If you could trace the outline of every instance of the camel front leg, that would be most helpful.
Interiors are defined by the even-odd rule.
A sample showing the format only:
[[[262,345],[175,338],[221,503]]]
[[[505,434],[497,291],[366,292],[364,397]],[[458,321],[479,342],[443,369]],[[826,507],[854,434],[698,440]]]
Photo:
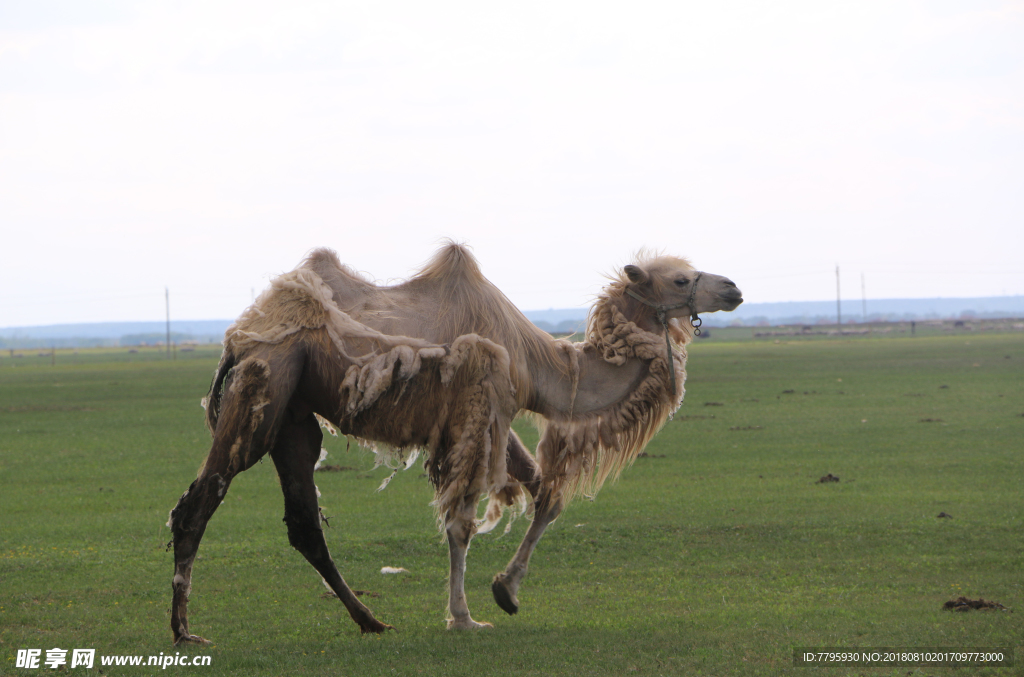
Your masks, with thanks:
[[[229,483],[217,472],[204,472],[181,497],[172,512],[168,523],[172,530],[175,565],[175,572],[172,582],[173,597],[172,601],[171,622],[174,644],[186,643],[209,644],[208,640],[189,632],[187,613],[188,600],[191,592],[192,566],[207,524],[226,493]]]
[[[209,644],[208,640],[190,633],[187,612],[188,601],[191,590],[193,564],[208,522],[222,502],[232,480],[236,475],[252,466],[266,453],[268,444],[277,428],[282,406],[270,400],[272,368],[265,360],[248,358],[233,367],[225,379],[224,400],[210,452],[198,477],[181,497],[172,510],[167,524],[172,532],[175,566],[172,589],[171,625],[175,644],[186,643]],[[301,364],[302,353],[295,353],[285,362],[276,364],[278,392],[290,393]]]
[[[449,617],[447,623],[448,629],[477,629],[494,627],[489,623],[476,622],[471,618],[464,590],[466,566],[466,557],[470,541],[476,529],[476,508],[478,496],[465,497],[454,513],[448,515],[446,534],[449,547],[450,566],[449,583]]]
[[[495,575],[492,584],[492,594],[499,607],[511,615],[516,614],[519,608],[517,593],[520,585],[527,572],[531,556],[548,525],[558,517],[562,508],[561,501],[549,502],[549,491],[543,487],[536,501],[534,519],[516,553],[504,571]]]

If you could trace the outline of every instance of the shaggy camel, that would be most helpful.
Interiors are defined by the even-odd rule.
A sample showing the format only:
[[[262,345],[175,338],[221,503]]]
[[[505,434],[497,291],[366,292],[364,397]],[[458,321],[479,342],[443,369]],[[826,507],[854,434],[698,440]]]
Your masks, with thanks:
[[[413,278],[396,286],[378,286],[341,264],[332,250],[316,250],[293,271],[278,277],[226,332],[223,355],[204,405],[214,441],[198,476],[170,513],[175,562],[171,623],[175,643],[208,641],[190,632],[186,615],[193,563],[206,526],[234,478],[269,452],[281,480],[289,541],[313,565],[364,632],[382,632],[392,627],[377,620],[352,592],[336,568],[325,543],[313,474],[322,444],[321,418],[378,450],[409,463],[421,449],[450,554],[448,628],[488,627],[471,619],[464,592],[466,552],[477,527],[476,514],[480,497],[491,497],[483,528],[493,527],[505,506],[525,503],[524,487],[534,498],[534,520],[515,557],[491,586],[497,602],[510,614],[519,609],[516,594],[537,540],[573,493],[592,491],[631,462],[682,401],[686,349],[699,313],[733,309],[743,301],[738,288],[725,277],[695,271],[685,259],[644,256],[612,280],[591,311],[585,342],[577,344],[556,340],[533,326],[483,274],[467,249],[450,242]],[[544,431],[537,450],[539,465],[509,430],[511,419],[524,409],[544,418]]]

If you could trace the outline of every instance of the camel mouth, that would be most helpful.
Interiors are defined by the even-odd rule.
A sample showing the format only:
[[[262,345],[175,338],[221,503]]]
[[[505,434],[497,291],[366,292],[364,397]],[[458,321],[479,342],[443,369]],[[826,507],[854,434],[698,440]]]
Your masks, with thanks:
[[[741,293],[737,290],[736,296],[724,296],[725,306],[724,310],[729,311],[735,310],[740,305],[744,302]]]

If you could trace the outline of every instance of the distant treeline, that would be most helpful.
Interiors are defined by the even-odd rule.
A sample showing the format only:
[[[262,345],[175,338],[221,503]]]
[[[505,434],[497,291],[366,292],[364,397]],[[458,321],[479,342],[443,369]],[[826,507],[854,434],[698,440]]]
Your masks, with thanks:
[[[842,300],[842,324],[944,320],[1024,318],[1024,295],[999,297]],[[0,328],[0,349],[64,348],[163,344],[166,339],[166,323],[158,321],[142,322],[112,322]],[[701,315],[704,325],[709,327],[742,326],[775,326],[836,324],[836,301],[745,303],[732,312]],[[585,330],[587,309],[574,308],[525,311],[524,315],[540,328],[557,336]],[[173,342],[220,343],[231,320],[175,320],[171,322]]]
[[[717,313],[700,316],[705,327],[748,327],[771,326],[817,325],[822,324],[835,325],[837,318],[835,314],[827,315],[802,315],[783,317],[752,316],[738,317],[730,313]],[[866,319],[859,315],[843,317],[843,324],[860,324],[893,323],[916,321],[922,322],[946,320],[1001,319],[1024,317],[1024,313],[1016,314],[1001,312],[975,313],[968,311],[951,317],[941,316],[935,313],[922,315],[914,313],[877,313],[869,314]],[[554,335],[571,334],[584,331],[586,327],[586,320],[581,318],[577,320],[564,320],[556,324],[548,321],[534,320],[534,324],[541,329]]]
[[[557,335],[564,334],[572,334],[585,331],[586,321],[584,318],[577,320],[564,320],[556,324],[541,320],[534,320],[533,323],[539,328],[549,333]]]
[[[70,337],[36,338],[16,336],[12,337],[0,337],[0,349],[6,350],[13,349],[62,348],[83,348],[106,347],[115,347],[119,345],[118,339],[91,337]]]
[[[953,320],[1007,319],[1024,317],[1024,312],[1000,311],[978,312],[967,310],[952,314],[926,313],[869,313],[866,317],[860,314],[842,315],[843,324],[852,324],[891,323],[917,321],[919,322]],[[702,317],[705,325],[722,327],[731,326],[781,326],[827,324],[836,324],[837,316],[834,312],[830,314],[798,315],[780,317],[756,316],[734,316],[730,314],[715,314]]]
[[[160,333],[153,332],[149,333],[128,334],[121,337],[119,341],[119,345],[148,345],[165,344],[167,337],[166,333]],[[219,343],[223,336],[196,336],[191,334],[171,332],[171,342],[175,344],[190,343]]]
[[[140,333],[123,335],[119,338],[88,337],[28,337],[22,336],[0,337],[0,349],[77,348],[111,347],[149,345],[164,345],[167,337],[165,333]],[[171,332],[171,343],[179,345],[189,343],[219,343],[223,336],[196,336],[192,334]]]
[[[956,320],[1018,318],[1024,317],[1024,295],[996,297],[902,299],[843,299],[841,305],[842,323],[922,321],[948,319]],[[734,311],[705,314],[700,317],[706,326],[765,326],[830,323],[834,324],[837,320],[836,300],[824,301],[776,302],[770,303],[744,303]],[[585,325],[587,309],[549,309],[537,311],[526,311],[525,315],[539,327],[553,333],[570,332],[574,326]]]

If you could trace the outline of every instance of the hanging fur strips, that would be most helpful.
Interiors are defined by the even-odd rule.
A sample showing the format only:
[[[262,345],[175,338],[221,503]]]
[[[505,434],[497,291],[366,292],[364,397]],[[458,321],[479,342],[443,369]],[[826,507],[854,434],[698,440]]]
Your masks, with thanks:
[[[669,375],[669,363],[665,349],[665,339],[641,328],[624,316],[616,303],[625,289],[625,281],[615,281],[600,296],[590,314],[585,342],[572,344],[582,360],[595,354],[610,364],[621,365],[628,359],[635,358],[647,363],[647,371],[640,382],[625,398],[602,410],[584,415],[541,421],[541,438],[537,451],[545,485],[554,501],[565,501],[579,494],[593,497],[608,478],[614,479],[629,466],[682,403],[686,373],[686,346],[692,336],[681,323],[674,321],[669,325],[673,355],[673,373]]]
[[[332,290],[312,269],[302,267],[280,276],[226,332],[224,354],[206,403],[208,426],[215,431],[222,416],[220,404],[226,380],[236,390],[243,381],[252,392],[269,389],[270,375],[266,360],[257,360],[265,372],[254,386],[246,375],[256,367],[250,354],[262,346],[287,354],[297,341],[305,344],[324,380],[334,386],[335,411],[321,413],[325,419],[379,453],[383,463],[393,467],[392,455],[405,463],[422,449],[427,453],[426,465],[436,491],[434,503],[442,519],[467,495],[502,491],[507,481],[505,454],[509,424],[516,409],[506,348],[475,334],[460,335],[449,345],[439,345],[419,338],[387,335],[360,322],[334,304]],[[258,412],[269,395],[261,391],[259,396],[240,398],[251,405],[249,436],[259,425]],[[249,447],[239,442],[237,449]],[[244,458],[237,465],[245,468]]]
[[[617,274],[595,303],[584,343],[557,341],[531,323],[483,274],[467,248],[450,241],[412,278],[395,285],[380,285],[344,265],[331,250],[316,249],[293,271],[278,277],[226,333],[222,358],[204,403],[213,439],[204,467],[170,514],[175,567],[170,621],[175,643],[207,643],[188,629],[188,605],[193,565],[207,523],[222,502],[233,478],[269,454],[280,477],[289,543],[303,554],[338,597],[362,632],[382,633],[392,627],[377,620],[344,581],[328,550],[313,472],[322,455],[323,428],[361,441],[376,451],[378,463],[394,469],[409,467],[420,453],[435,492],[434,502],[449,548],[448,628],[471,629],[489,626],[472,619],[465,594],[466,554],[473,534],[496,525],[505,506],[524,506],[527,491],[533,498],[534,518],[513,560],[491,583],[496,603],[509,614],[519,611],[517,592],[539,538],[569,498],[579,493],[592,494],[631,463],[681,402],[687,345],[697,314],[733,309],[743,301],[740,292],[728,278],[695,270],[684,258],[644,254]],[[510,430],[511,419],[521,411],[533,412],[543,431],[536,458]],[[491,498],[485,518],[478,522],[478,501],[484,493]]]

